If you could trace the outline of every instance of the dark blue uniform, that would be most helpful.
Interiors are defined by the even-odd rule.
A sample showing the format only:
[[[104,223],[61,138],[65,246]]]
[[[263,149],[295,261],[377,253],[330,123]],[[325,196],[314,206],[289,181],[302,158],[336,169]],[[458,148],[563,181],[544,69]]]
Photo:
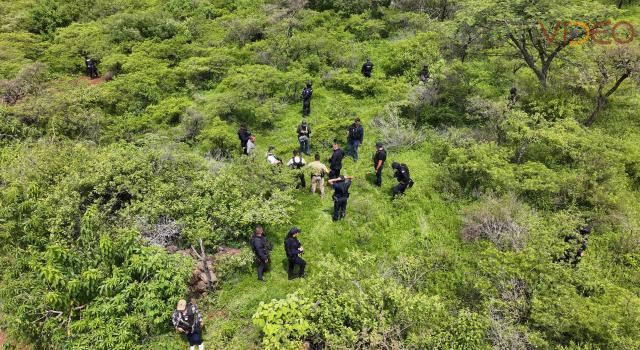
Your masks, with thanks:
[[[299,255],[301,253],[299,249],[301,246],[301,244],[297,238],[292,236],[290,236],[285,239],[285,252],[287,256],[288,262],[288,278],[293,280],[294,276],[294,270],[296,265],[300,266],[299,267],[299,275],[297,276],[304,277],[305,271],[306,261],[302,259]]]
[[[333,221],[336,221],[345,217],[346,215],[346,209],[347,203],[349,196],[349,188],[351,185],[351,180],[346,180],[332,184],[332,188],[334,189],[334,193],[333,197],[334,203]]]

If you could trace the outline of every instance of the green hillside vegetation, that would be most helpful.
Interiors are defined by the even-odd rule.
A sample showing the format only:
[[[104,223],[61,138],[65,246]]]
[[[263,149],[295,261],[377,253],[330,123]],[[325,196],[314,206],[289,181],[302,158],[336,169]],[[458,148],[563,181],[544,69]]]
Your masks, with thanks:
[[[207,349],[639,349],[640,337],[640,38],[619,46],[614,39],[640,35],[640,5],[637,1],[591,0],[568,1],[394,0],[18,0],[0,2],[0,331],[9,337],[3,349],[187,349],[169,321],[177,301],[187,297],[194,260],[164,248],[169,244],[188,250],[202,239],[208,255],[228,246],[241,251],[215,265],[220,284],[196,303],[205,315],[204,339]],[[295,188],[295,174],[286,167],[269,167],[263,156],[271,144],[285,161],[298,146],[296,128],[301,120],[301,90],[308,80],[314,88],[310,117],[312,154],[319,151],[326,165],[334,137],[346,148],[346,129],[359,116],[366,133],[358,162],[345,158],[342,172],[354,176],[346,219],[333,223],[331,190],[325,198]],[[562,41],[564,27],[550,43],[537,23],[542,20],[550,36],[557,20],[595,22],[612,21],[597,38],[613,43],[572,45]],[[291,226],[301,227],[308,277],[288,281],[282,242]],[[266,284],[257,281],[248,240],[256,225],[262,225],[274,247]],[[391,161],[408,164],[415,186],[393,201]],[[387,144],[388,158],[381,189],[377,187],[370,159],[377,140]],[[243,123],[257,136],[256,158],[242,157],[236,132]],[[575,265],[571,261],[580,248],[570,237],[591,226],[586,253]],[[85,76],[85,55],[97,61],[100,78],[92,80]],[[168,244],[155,244],[161,222],[173,228]],[[368,56],[374,63],[373,77],[363,78],[359,69]],[[635,34],[622,25],[612,38],[610,29],[621,20],[635,24]],[[417,73],[428,63],[431,78],[422,85]],[[586,33],[570,26],[567,38],[580,41]],[[517,87],[517,101],[508,100],[512,87]]]

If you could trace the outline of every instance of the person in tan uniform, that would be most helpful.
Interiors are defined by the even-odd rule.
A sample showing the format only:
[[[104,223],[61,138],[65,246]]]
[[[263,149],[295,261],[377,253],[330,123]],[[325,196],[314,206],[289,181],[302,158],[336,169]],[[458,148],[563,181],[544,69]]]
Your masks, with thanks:
[[[311,192],[315,193],[317,187],[319,187],[321,198],[324,198],[324,179],[325,175],[329,174],[329,169],[325,165],[320,162],[320,154],[316,153],[315,156],[315,161],[311,162],[306,167],[310,169],[311,173]]]

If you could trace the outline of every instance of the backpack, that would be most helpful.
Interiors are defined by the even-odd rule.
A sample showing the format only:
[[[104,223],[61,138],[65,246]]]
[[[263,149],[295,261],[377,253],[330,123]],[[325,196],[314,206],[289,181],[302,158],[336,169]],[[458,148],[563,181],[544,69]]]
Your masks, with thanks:
[[[310,98],[312,94],[312,89],[308,88],[304,88],[302,92],[302,98],[305,99],[305,100]]]
[[[292,160],[292,167],[295,169],[299,169],[303,167],[305,165],[302,162],[302,158],[300,157],[297,158],[299,158],[299,162],[296,162],[295,159],[296,157],[293,157]]]
[[[409,180],[408,185],[409,189],[410,188],[414,185],[414,181],[411,178],[409,170],[407,165],[405,164],[401,164],[401,171],[407,172],[406,173],[406,175]]]

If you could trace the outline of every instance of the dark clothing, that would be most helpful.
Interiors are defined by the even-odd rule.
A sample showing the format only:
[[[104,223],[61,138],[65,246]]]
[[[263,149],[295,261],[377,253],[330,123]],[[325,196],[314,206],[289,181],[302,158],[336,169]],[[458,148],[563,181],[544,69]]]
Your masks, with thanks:
[[[307,87],[303,89],[302,94],[303,106],[303,110],[302,112],[303,116],[308,116],[310,113],[310,104],[313,91],[311,87]]]
[[[419,75],[419,77],[421,82],[426,83],[428,80],[430,76],[430,74],[428,68],[426,68],[426,67],[422,69]]]
[[[410,177],[409,168],[404,164],[402,164],[395,168],[394,167],[395,172],[394,175],[399,183],[393,187],[393,195],[394,197],[400,194],[404,194],[405,190],[413,185],[413,181]]]
[[[288,259],[288,278],[291,279],[295,277],[294,272],[296,264],[297,265],[299,266],[299,271],[298,276],[304,276],[305,274],[306,261],[298,256],[293,257],[295,258]]]
[[[333,184],[332,187],[334,191],[333,197],[334,203],[333,221],[336,221],[346,216],[346,209],[347,203],[349,196],[349,189],[351,185],[351,180],[347,180],[339,182]]]
[[[299,151],[308,155],[310,154],[310,138],[311,130],[308,124],[300,124],[297,129],[298,139],[300,147],[299,146]]]
[[[383,170],[387,155],[386,150],[382,149],[383,150],[379,150],[374,154],[373,159],[374,171],[375,169],[376,171],[376,186],[381,186],[382,180],[382,170]],[[380,169],[376,169],[376,168],[381,160],[382,163],[379,168]]]
[[[344,153],[341,149],[337,148],[339,149],[334,150],[332,155],[329,161],[330,165],[330,169],[331,171],[329,175],[330,180],[331,179],[340,176],[340,171],[342,167],[342,161],[344,157]]]
[[[271,245],[270,244],[264,235],[258,236],[255,232],[251,239],[251,246],[256,258],[258,278],[261,280],[263,279],[263,274],[266,268],[267,262],[269,260],[270,250]]]
[[[364,63],[361,69],[361,73],[364,74],[362,75],[368,78],[371,77],[373,66],[373,64],[369,61],[368,61]]]
[[[572,233],[564,237],[564,242],[570,244],[570,248],[565,251],[563,256],[559,260],[571,263],[574,268],[581,260],[583,255],[587,248],[588,239],[587,235],[591,232],[589,228],[586,232],[584,229],[579,229],[577,233]]]
[[[300,266],[299,271],[299,276],[303,276],[306,264],[306,263],[303,259],[299,257],[301,244],[296,237],[289,237],[285,239],[285,251],[288,261],[288,275],[289,279],[294,278],[294,270],[296,265]]]
[[[348,140],[356,140],[360,142],[361,143],[363,142],[364,130],[362,126],[363,125],[356,125],[354,122],[348,129]]]
[[[239,137],[241,147],[243,151],[243,154],[247,155],[247,143],[251,134],[249,133],[247,129],[243,128],[240,128],[238,132],[238,139]]]
[[[85,62],[87,71],[87,75],[93,79],[98,77],[98,73],[96,64],[95,63],[92,59],[86,59]]]
[[[194,346],[201,345],[203,342],[201,333],[201,329],[192,333],[189,333],[185,334],[185,335],[190,346]]]
[[[333,221],[337,221],[340,219],[344,218],[346,215],[346,208],[348,199],[346,198],[337,198],[339,199],[334,199],[334,211],[332,217]]]
[[[191,335],[195,333],[201,334],[202,322],[202,316],[196,307],[192,304],[187,304],[187,312],[183,313],[177,310],[173,310],[173,314],[171,317],[171,321],[174,327],[183,329],[187,335],[187,339],[190,339]],[[189,345],[198,345],[202,344],[202,337],[199,337],[201,343],[197,344],[191,344],[191,339]]]

